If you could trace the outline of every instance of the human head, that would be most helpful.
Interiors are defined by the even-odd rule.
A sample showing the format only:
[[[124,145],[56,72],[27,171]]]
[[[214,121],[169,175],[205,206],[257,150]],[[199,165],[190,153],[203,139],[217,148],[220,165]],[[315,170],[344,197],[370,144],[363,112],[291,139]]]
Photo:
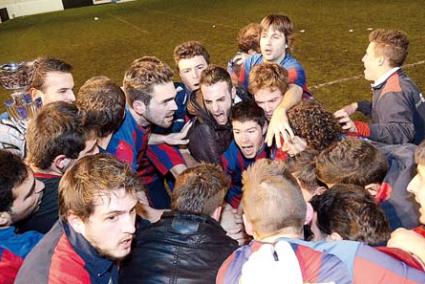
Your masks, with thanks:
[[[260,239],[280,232],[284,232],[294,234],[301,234],[306,215],[306,204],[304,200],[300,189],[296,181],[286,169],[282,161],[273,161],[266,159],[260,159],[250,166],[243,174],[242,182],[243,184],[243,192],[242,203],[243,201],[245,227],[248,233],[253,235],[255,239]]]
[[[132,172],[128,165],[119,161],[109,154],[98,154],[82,158],[64,174],[59,185],[59,208],[60,218],[65,222],[69,223],[76,232],[82,234],[87,241],[104,257],[112,259],[121,259],[130,253],[131,243],[135,230],[136,206],[137,202],[136,191],[141,188],[138,178]]]
[[[74,86],[74,82],[72,74],[72,66],[69,64],[59,59],[51,58],[37,58],[33,63],[33,75],[29,90],[33,98],[41,97],[44,106],[45,105],[51,102],[60,101],[64,101],[71,102],[75,100],[75,96],[73,90]]]
[[[288,51],[292,48],[293,40],[293,24],[290,19],[286,16],[282,15],[269,15],[261,20],[260,25],[261,28],[260,33],[260,42],[261,52],[266,62],[271,62],[280,63],[283,59]]]
[[[229,73],[223,68],[215,65],[211,65],[202,71],[200,81],[200,89],[202,94],[203,102],[207,110],[219,125],[225,125],[229,122],[231,106],[236,93],[235,93]]]
[[[238,37],[237,36],[238,47],[240,51],[250,54],[251,53],[260,53],[260,46],[259,42],[260,36],[260,25],[257,23],[250,23],[239,30]]]
[[[30,121],[26,135],[28,155],[27,158],[30,165],[40,170],[51,170],[62,174],[73,162],[85,148],[85,141],[86,137],[77,108],[74,104],[62,101],[57,101],[44,106],[36,118]]]
[[[329,187],[338,183],[353,184],[369,189],[370,185],[380,185],[383,181],[388,169],[388,162],[384,154],[371,144],[363,140],[352,138],[348,138],[332,145],[328,148],[322,151],[316,158],[316,172],[317,178],[329,186]]]
[[[264,110],[267,120],[271,119],[273,112],[280,103],[284,95],[288,89],[288,72],[282,67],[275,63],[263,63],[254,66],[249,75],[249,82],[248,89],[251,94],[253,94],[256,103]]]
[[[322,105],[315,101],[302,101],[288,110],[287,114],[289,122],[294,133],[294,135],[298,136],[306,141],[307,146],[318,151],[322,151],[334,143],[339,140],[342,130],[337,120],[332,113],[325,110]]]
[[[17,155],[5,150],[0,150],[0,228],[8,227],[16,222],[24,219],[34,212],[40,204],[44,185],[43,183],[35,179],[32,172]]]
[[[199,89],[199,82],[202,70],[206,69],[210,62],[210,58],[209,54],[205,48],[200,42],[196,41],[187,41],[175,47],[174,52],[174,59],[181,79],[184,84],[189,91],[194,91]]]
[[[244,157],[250,159],[255,158],[257,154],[264,146],[264,135],[267,129],[264,111],[253,101],[242,101],[233,106],[232,109],[231,119],[233,131],[234,139]]]
[[[172,195],[172,202],[171,209],[182,212],[186,212],[194,214],[201,214],[211,216],[217,220],[220,218],[221,208],[224,201],[224,198],[230,186],[230,179],[219,166],[211,164],[200,164],[200,165],[187,169],[177,176],[174,189]]]
[[[392,30],[378,29],[373,31],[369,35],[369,44],[366,53],[362,59],[365,70],[364,69],[365,78],[370,81],[375,81],[389,70],[392,68],[401,66],[407,57],[408,51],[409,41],[405,33],[397,30]]]
[[[123,84],[128,104],[137,116],[136,120],[145,126],[152,124],[167,128],[172,124],[175,111],[178,109],[175,101],[176,91],[173,82],[173,73],[169,66],[155,57],[145,56],[144,57],[134,60],[125,74]]]
[[[390,227],[383,211],[378,206],[371,195],[362,187],[350,184],[340,184],[332,187],[320,195],[314,196],[311,202],[317,217],[313,226],[317,226],[320,232],[313,228],[316,240],[325,238],[336,240],[345,240],[360,241],[372,246],[382,245],[387,242],[390,236]]]
[[[420,222],[425,225],[425,141],[423,141],[418,147],[415,153],[415,160],[417,164],[417,172],[413,179],[410,182],[407,188],[408,191],[414,194],[416,200],[420,206]]]
[[[307,148],[296,156],[288,158],[285,163],[288,170],[296,179],[301,189],[304,199],[306,202],[310,201],[313,196],[320,194],[327,188],[322,186],[316,177],[315,166],[314,160],[319,153],[318,151],[310,148]]]
[[[95,137],[102,138],[112,134],[112,133],[118,129],[122,122],[125,110],[125,95],[119,86],[118,86],[106,76],[97,76],[91,78],[85,82],[78,92],[76,103],[81,115],[84,128],[88,131],[93,133]]]

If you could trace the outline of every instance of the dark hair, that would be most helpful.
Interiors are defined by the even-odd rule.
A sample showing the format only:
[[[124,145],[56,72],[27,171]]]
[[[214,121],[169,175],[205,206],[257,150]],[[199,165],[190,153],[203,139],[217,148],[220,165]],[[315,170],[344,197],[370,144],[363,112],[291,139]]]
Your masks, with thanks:
[[[320,153],[316,159],[316,174],[319,180],[327,184],[335,184],[342,183],[358,185],[364,187],[369,184],[376,183],[382,183],[387,172],[388,168],[388,162],[384,154],[371,144],[363,140],[352,138],[348,138],[331,146]]]
[[[203,164],[187,169],[177,177],[172,197],[172,202],[171,209],[196,214],[212,215],[215,209],[222,205],[224,201],[224,198],[230,186],[230,179],[218,165],[208,164]]]
[[[209,65],[208,67],[201,72],[201,75],[199,85],[201,86],[203,85],[210,86],[219,82],[224,82],[227,84],[229,92],[230,92],[231,94],[233,85],[231,79],[231,78],[227,70],[219,66],[213,65]]]
[[[182,59],[188,59],[192,58],[196,56],[203,56],[207,64],[211,63],[210,62],[210,57],[208,52],[204,46],[198,41],[187,41],[175,47],[174,52],[174,59],[178,70],[178,62]]]
[[[0,212],[5,212],[10,210],[12,206],[14,199],[13,188],[23,183],[28,176],[28,170],[26,166],[18,155],[12,153],[5,150],[0,150]]]
[[[361,241],[373,246],[381,245],[390,239],[390,227],[383,211],[378,206],[371,195],[362,187],[350,184],[340,184],[334,186],[323,193],[324,194],[314,196],[310,202],[317,213],[317,224],[321,232],[329,235],[334,232],[338,233],[345,240]]]
[[[381,53],[388,58],[391,67],[397,67],[402,65],[408,55],[408,51],[409,41],[406,34],[402,31],[394,30],[376,29],[370,33],[369,37],[369,41],[375,43],[375,52]]]
[[[38,90],[44,91],[44,85],[47,73],[53,72],[71,73],[72,69],[71,65],[59,59],[53,58],[48,58],[42,57],[44,58],[38,58],[34,61],[33,66],[33,75],[31,83],[29,87],[34,88]]]
[[[42,170],[48,169],[56,157],[60,155],[64,155],[68,158],[72,159],[76,159],[81,151],[85,148],[85,141],[86,135],[83,129],[77,107],[72,103],[61,101],[50,103],[44,106],[36,118],[30,121],[26,137],[27,141],[28,157],[28,161],[33,165]]]
[[[231,121],[238,121],[240,122],[253,121],[260,125],[262,128],[265,124],[266,120],[264,110],[255,103],[254,101],[249,100],[247,101],[243,101],[236,104],[232,107],[231,114]]]
[[[84,128],[88,131],[94,131],[97,137],[104,137],[116,131],[121,125],[124,115],[126,98],[120,87],[118,86],[106,76],[96,76],[98,77],[93,77],[86,81],[79,91],[77,96],[76,105],[78,106]]]
[[[333,114],[325,110],[317,101],[310,100],[308,101],[303,101],[294,106],[287,111],[288,119],[294,134],[306,140],[308,146],[316,150],[320,151],[325,149],[335,142],[339,140],[342,130],[337,120],[333,115]]]

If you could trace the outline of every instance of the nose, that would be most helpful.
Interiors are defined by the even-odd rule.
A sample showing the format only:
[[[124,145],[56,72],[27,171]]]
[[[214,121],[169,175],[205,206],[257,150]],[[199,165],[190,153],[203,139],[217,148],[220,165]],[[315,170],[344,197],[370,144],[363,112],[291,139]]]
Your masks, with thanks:
[[[219,107],[218,103],[214,102],[212,104],[212,110],[214,113],[218,112],[219,108]]]
[[[361,61],[364,63],[366,58],[366,54],[363,56]]]
[[[75,94],[74,94],[73,90],[69,90],[68,96],[67,96],[69,101],[73,101],[72,102],[76,100]]]
[[[178,109],[177,105],[175,101],[176,100],[172,100],[171,102],[170,100],[170,110],[175,111]]]
[[[265,113],[269,113],[273,111],[272,105],[269,103],[265,103],[264,105],[264,109]]]
[[[415,193],[416,186],[418,178],[418,175],[415,175],[415,176],[409,183],[407,187],[407,191],[412,192],[410,193]]]
[[[129,214],[128,214],[123,223],[123,227],[122,228],[124,233],[133,234],[134,234],[136,230],[135,225],[135,221],[136,215],[135,213],[131,213]]]
[[[244,132],[241,136],[241,142],[243,142],[243,143],[248,141],[248,135],[245,133]]]

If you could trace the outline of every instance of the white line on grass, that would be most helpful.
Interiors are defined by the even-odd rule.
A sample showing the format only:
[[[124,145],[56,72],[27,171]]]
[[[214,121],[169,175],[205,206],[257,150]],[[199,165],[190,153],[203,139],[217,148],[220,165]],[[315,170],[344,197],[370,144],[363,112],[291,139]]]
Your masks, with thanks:
[[[358,79],[363,78],[363,75],[357,75],[355,76],[343,78],[336,80],[324,83],[323,83],[309,87],[311,89],[318,89],[324,87],[330,86],[336,84],[344,82]],[[407,64],[402,67],[405,69],[410,68],[415,66],[420,65],[425,63],[425,60],[420,60],[422,61],[414,62],[416,63]]]
[[[117,20],[130,26],[140,32],[148,34],[149,32],[145,30],[140,28],[140,27],[125,20],[121,18],[110,13],[108,13],[110,16]]]

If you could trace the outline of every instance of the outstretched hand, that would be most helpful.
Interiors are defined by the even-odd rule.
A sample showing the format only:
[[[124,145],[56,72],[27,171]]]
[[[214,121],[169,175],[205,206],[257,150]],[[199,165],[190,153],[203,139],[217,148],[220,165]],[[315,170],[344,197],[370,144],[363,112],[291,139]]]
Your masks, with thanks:
[[[193,123],[192,121],[188,121],[183,127],[180,132],[176,133],[172,133],[167,135],[165,135],[164,140],[165,143],[171,145],[185,145],[189,143],[189,139],[186,139],[188,132],[191,127]]]
[[[345,109],[340,109],[334,113],[334,115],[337,119],[343,129],[347,131],[353,132],[357,132],[357,129],[354,122],[353,121],[350,117],[350,116]]]
[[[276,108],[270,121],[267,132],[266,137],[266,141],[269,148],[273,143],[273,138],[276,142],[276,147],[281,149],[282,145],[281,136],[284,141],[290,141],[294,138],[294,134],[290,126],[288,118],[285,109]]]

